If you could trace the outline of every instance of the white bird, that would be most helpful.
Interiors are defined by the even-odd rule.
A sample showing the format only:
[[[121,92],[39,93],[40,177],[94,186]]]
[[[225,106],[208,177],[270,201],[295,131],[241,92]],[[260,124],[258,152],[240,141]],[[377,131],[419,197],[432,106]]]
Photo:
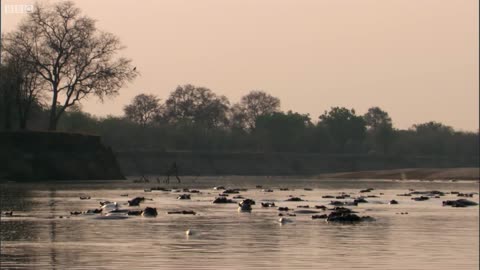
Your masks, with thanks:
[[[116,202],[112,202],[114,203],[108,203],[104,204],[101,208],[108,212],[115,210],[119,209],[118,208],[118,203]]]
[[[187,237],[189,235],[193,235],[194,233],[195,232],[191,229],[188,229],[186,232]]]
[[[284,224],[294,222],[290,219],[286,218],[283,217],[279,219],[278,222],[282,224]]]

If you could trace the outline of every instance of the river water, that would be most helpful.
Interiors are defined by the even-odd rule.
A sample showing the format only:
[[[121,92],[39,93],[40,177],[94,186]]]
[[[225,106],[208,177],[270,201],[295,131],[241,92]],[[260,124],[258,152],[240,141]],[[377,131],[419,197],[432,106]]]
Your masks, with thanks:
[[[182,184],[159,184],[163,187],[193,188],[200,189],[201,194],[191,194],[191,200],[176,200],[180,193],[160,191],[145,192],[144,189],[158,184],[141,184],[130,181],[60,182],[36,184],[5,183],[1,185],[1,212],[13,210],[13,217],[1,216],[1,269],[237,269],[479,269],[479,207],[455,208],[442,206],[442,200],[458,199],[457,195],[451,194],[423,201],[413,201],[410,197],[396,196],[410,191],[408,189],[471,192],[478,192],[478,181],[442,181],[344,180],[325,180],[267,177],[202,177],[183,179]],[[325,195],[338,195],[341,191],[358,197],[360,189],[369,188],[376,189],[363,195],[377,195],[377,198],[366,198],[370,202],[351,207],[361,215],[373,216],[376,221],[353,224],[335,224],[311,218],[311,214],[298,214],[289,218],[294,222],[281,225],[278,221],[280,212],[275,208],[261,208],[260,201],[273,201],[276,205],[298,209],[297,205],[327,205],[333,199],[321,198]],[[160,214],[155,218],[133,216],[120,220],[100,220],[90,216],[71,216],[70,212],[98,208],[101,200],[117,201],[123,208],[140,210],[147,206],[156,207]],[[235,204],[212,204],[212,200],[219,192],[211,188],[218,185],[249,189],[239,194],[257,201],[251,213],[238,212]],[[122,205],[135,196],[150,198],[138,208]],[[176,210],[194,210],[198,215],[170,215],[165,212]],[[302,202],[285,202],[290,194],[306,200]],[[266,193],[256,185],[274,189]],[[392,199],[399,201],[398,205],[387,204]],[[91,196],[90,200],[80,200],[79,196]],[[190,236],[185,233],[189,228],[196,233]],[[479,201],[478,194],[469,200]],[[290,188],[283,191],[278,188]]]

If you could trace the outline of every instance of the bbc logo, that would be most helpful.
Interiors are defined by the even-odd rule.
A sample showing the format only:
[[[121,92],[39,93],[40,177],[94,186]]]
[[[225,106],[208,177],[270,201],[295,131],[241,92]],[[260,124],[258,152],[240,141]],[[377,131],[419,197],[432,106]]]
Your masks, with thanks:
[[[4,6],[4,10],[6,14],[17,14],[28,13],[32,13],[34,9],[33,5],[29,4],[12,4],[10,5],[6,5]]]

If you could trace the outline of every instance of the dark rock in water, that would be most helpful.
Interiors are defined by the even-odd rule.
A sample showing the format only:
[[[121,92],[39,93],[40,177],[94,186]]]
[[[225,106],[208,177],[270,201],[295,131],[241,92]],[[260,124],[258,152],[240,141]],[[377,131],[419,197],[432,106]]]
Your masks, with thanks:
[[[322,198],[336,198],[334,196],[330,195],[326,195],[322,196]]]
[[[79,215],[84,213],[80,211],[79,211],[71,211],[70,214],[73,215]]]
[[[310,188],[304,188],[305,191],[312,191],[314,189]]]
[[[223,186],[217,186],[212,189],[216,190],[225,190],[225,187]]]
[[[278,207],[278,211],[288,211],[291,210],[287,207]]]
[[[273,190],[271,189],[263,189],[263,192],[273,192]]]
[[[394,200],[392,200],[388,203],[393,205],[394,204],[398,204],[398,201]]]
[[[262,207],[275,207],[275,203],[271,202],[261,202]]]
[[[166,213],[171,214],[176,214],[191,215],[196,215],[196,212],[195,211],[187,210],[184,210],[180,211],[170,211]]]
[[[88,200],[92,198],[89,196],[80,196],[80,200]]]
[[[8,211],[1,213],[5,216],[7,216],[12,217],[13,215],[13,211]]]
[[[403,194],[397,194],[397,196],[408,196],[408,197],[412,195],[409,193],[405,193]]]
[[[456,200],[450,200],[444,201],[442,202],[443,206],[461,207],[475,206],[479,204],[478,203],[465,199],[460,199]]]
[[[285,201],[292,201],[296,202],[300,201],[304,201],[304,200],[298,197],[292,197],[290,198],[289,198]]]
[[[234,198],[232,199],[243,199],[245,198],[241,195],[237,195],[232,197]]]
[[[367,198],[378,198],[378,196],[376,195],[367,195]]]
[[[429,200],[429,197],[423,196],[419,196],[421,197],[418,197],[410,198],[415,201],[422,201]]]
[[[145,201],[145,198],[143,197],[136,197],[133,199],[128,201],[129,206],[139,206],[140,203]]]
[[[280,191],[288,191],[290,189],[288,188],[280,188]]]
[[[230,195],[228,194],[218,194],[219,197],[227,197]]]
[[[190,194],[183,194],[178,197],[177,198],[177,199],[182,200],[190,200],[191,198]]]
[[[143,211],[141,210],[130,210],[126,213],[130,216],[130,215],[133,216],[139,216],[141,215]]]
[[[324,214],[320,215],[312,215],[312,219],[325,219],[329,216],[327,214]]]
[[[298,205],[297,208],[310,208],[310,206],[308,205]]]
[[[200,191],[198,190],[189,190],[189,193],[200,193]]]
[[[143,210],[142,215],[142,216],[147,217],[155,217],[159,214],[158,213],[156,208],[148,207],[147,207]]]
[[[360,193],[365,193],[370,192],[374,190],[373,188],[368,188],[366,189],[360,190]]]
[[[256,185],[256,186],[257,189],[261,189],[264,188],[260,185]]]
[[[322,205],[315,205],[315,208],[318,209],[326,210],[328,208],[326,206]]]
[[[225,197],[218,197],[214,199],[213,203],[219,204],[224,203],[236,203],[236,202],[232,200]]]

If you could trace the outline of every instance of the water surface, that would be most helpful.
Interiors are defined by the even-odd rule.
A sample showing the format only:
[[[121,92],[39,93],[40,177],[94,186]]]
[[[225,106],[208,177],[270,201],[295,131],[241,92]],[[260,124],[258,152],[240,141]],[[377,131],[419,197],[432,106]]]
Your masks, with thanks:
[[[156,191],[144,193],[144,189],[158,184],[135,184],[130,181],[103,181],[74,183],[64,182],[36,184],[3,183],[1,191],[1,211],[14,210],[14,217],[1,217],[1,269],[261,269],[479,269],[479,206],[464,208],[442,207],[442,200],[459,198],[453,194],[416,203],[408,197],[396,196],[411,189],[470,192],[478,192],[478,182],[349,180],[322,180],[267,177],[205,177],[184,179],[182,184],[159,185],[171,188],[175,186],[201,189],[202,194],[192,194],[192,200],[176,200],[179,193]],[[376,221],[357,224],[334,224],[311,219],[311,214],[297,214],[292,223],[279,225],[277,208],[261,208],[260,201],[274,201],[276,205],[294,208],[299,205],[327,205],[331,199],[322,199],[323,195],[337,195],[342,192],[358,195],[359,190],[369,187],[376,188],[370,194],[376,194],[379,198],[367,198],[369,202],[352,208],[360,214],[374,217]],[[123,220],[97,220],[90,216],[70,216],[70,211],[82,211],[99,207],[99,200],[117,201],[121,204],[136,196],[151,198],[139,207],[121,206],[130,209],[142,209],[147,206],[156,207],[160,214],[155,218],[133,217]],[[218,193],[211,188],[217,184],[232,188],[248,188],[240,194],[257,202],[251,213],[239,213],[235,204],[218,205],[210,203]],[[168,210],[195,210],[197,215],[167,215]],[[305,202],[284,202],[290,195],[302,197]],[[270,194],[255,188],[256,184],[275,189]],[[398,205],[386,204],[391,198],[400,201]],[[186,236],[186,229],[194,230],[196,235]],[[92,196],[90,200],[79,200],[82,195]],[[478,202],[478,194],[470,199]],[[281,192],[279,188],[290,188]],[[305,187],[314,189],[308,192]],[[128,197],[120,196],[127,193]]]

